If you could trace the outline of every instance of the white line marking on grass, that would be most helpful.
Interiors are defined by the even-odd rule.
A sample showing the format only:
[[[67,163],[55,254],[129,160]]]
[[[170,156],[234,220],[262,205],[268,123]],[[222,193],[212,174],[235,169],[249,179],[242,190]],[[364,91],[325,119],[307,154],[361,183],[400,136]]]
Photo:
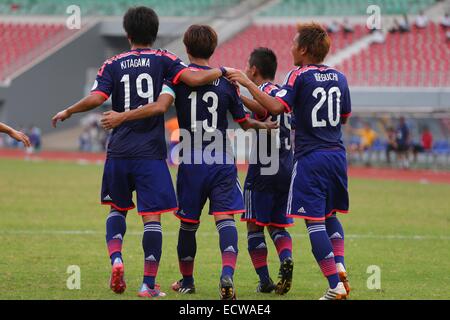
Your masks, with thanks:
[[[346,234],[345,239],[367,239],[390,240],[450,240],[450,236],[445,236],[439,235],[435,236],[431,235],[387,235],[365,234]],[[103,235],[106,233],[93,230],[0,230],[0,235],[76,235]],[[209,237],[217,235],[217,233],[205,232],[200,231],[196,234],[201,237]],[[125,234],[127,235],[136,236],[142,236],[142,231],[130,231]],[[177,236],[179,232],[169,231],[163,231],[163,235],[168,236]],[[291,233],[291,236],[295,238],[307,238],[308,236],[304,234],[295,233]]]

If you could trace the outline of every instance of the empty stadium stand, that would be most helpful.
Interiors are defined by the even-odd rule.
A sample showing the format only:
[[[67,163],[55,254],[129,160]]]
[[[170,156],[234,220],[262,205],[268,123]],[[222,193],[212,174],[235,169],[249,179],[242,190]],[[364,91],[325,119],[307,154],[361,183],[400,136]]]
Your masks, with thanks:
[[[268,8],[259,15],[264,16],[342,16],[365,15],[368,5],[379,5],[384,14],[402,14],[404,13],[415,14],[436,2],[435,0],[282,0],[282,1]]]
[[[222,65],[231,66],[242,69],[246,67],[247,59],[253,49],[260,46],[272,48],[277,53],[279,68],[278,66],[277,78],[278,82],[282,81],[287,72],[293,68],[292,61],[292,57],[290,53],[290,47],[296,32],[296,25],[272,24],[266,24],[264,25],[253,25],[235,37],[221,45],[217,50],[212,61],[212,65]],[[364,36],[367,32],[364,27],[356,24],[354,33],[347,34],[341,33],[331,34],[332,42],[331,53],[334,53],[347,46]]]
[[[74,32],[69,30],[62,24],[24,23],[0,23],[0,46],[2,49],[0,52],[0,82],[9,75],[33,60],[53,47],[65,39]]]
[[[441,87],[450,86],[450,41],[446,40],[445,32],[438,24],[431,23],[426,29],[414,29],[408,33],[402,33],[388,34],[385,43],[372,45],[346,60],[338,67],[347,75],[350,84],[360,86],[412,86]]]
[[[168,1],[154,0],[123,0],[119,1],[101,0],[80,0],[76,1],[70,0],[3,0],[0,4],[0,14],[17,15],[22,15],[26,14],[33,15],[64,15],[68,6],[75,4],[80,6],[81,13],[86,15],[113,16],[121,16],[129,7],[141,5],[149,6],[153,8],[162,16],[206,16],[211,15],[219,10],[227,8],[241,1],[239,0],[172,0]]]

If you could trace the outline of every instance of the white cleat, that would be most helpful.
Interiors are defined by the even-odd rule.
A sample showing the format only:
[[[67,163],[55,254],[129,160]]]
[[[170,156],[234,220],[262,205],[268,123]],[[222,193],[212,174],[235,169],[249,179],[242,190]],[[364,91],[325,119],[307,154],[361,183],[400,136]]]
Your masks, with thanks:
[[[346,300],[347,296],[347,292],[342,282],[339,282],[337,286],[333,289],[329,288],[323,297],[322,297],[318,300]]]

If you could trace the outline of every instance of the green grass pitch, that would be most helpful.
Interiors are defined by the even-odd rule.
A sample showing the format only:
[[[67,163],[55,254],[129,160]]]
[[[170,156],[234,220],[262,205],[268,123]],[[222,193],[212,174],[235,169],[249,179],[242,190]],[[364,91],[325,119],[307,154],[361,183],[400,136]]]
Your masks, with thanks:
[[[108,288],[110,266],[104,239],[104,223],[109,208],[98,205],[102,168],[98,165],[85,165],[51,162],[29,162],[14,160],[0,160],[0,299],[135,299],[141,280],[143,264],[143,255],[141,246],[142,220],[132,211],[128,217],[128,229],[124,244],[124,256],[128,289],[123,295],[115,295]],[[450,267],[450,185],[408,183],[350,179],[351,214],[340,216],[346,232],[346,261],[353,290],[350,299],[449,299]],[[179,295],[170,291],[170,284],[179,278],[176,248],[178,221],[171,213],[163,216],[163,252],[158,281],[168,295],[166,299],[217,299],[220,264],[218,240],[213,220],[205,211],[198,234],[198,253],[195,269],[197,294],[190,296]],[[317,299],[323,294],[327,284],[313,258],[303,221],[299,220],[290,230],[293,236],[295,265],[293,289],[285,296],[255,294],[257,279],[247,252],[245,224],[238,222],[240,251],[235,277],[238,299]],[[81,290],[69,290],[66,286],[68,265],[78,265],[81,269]],[[381,290],[367,289],[367,268],[373,264],[381,268]],[[272,277],[276,278],[279,262],[269,238],[269,265]]]

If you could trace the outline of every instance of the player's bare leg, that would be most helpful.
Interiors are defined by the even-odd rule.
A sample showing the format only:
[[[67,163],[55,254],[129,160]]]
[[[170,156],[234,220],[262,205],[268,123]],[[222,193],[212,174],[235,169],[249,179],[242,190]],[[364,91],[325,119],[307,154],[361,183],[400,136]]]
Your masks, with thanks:
[[[120,211],[112,207],[106,221],[106,240],[109,254],[111,261],[112,269],[110,279],[110,287],[113,292],[120,294],[124,292],[126,288],[126,283],[124,277],[124,266],[122,256],[122,245],[126,230],[126,219],[127,211]]]
[[[276,285],[275,292],[278,294],[283,295],[289,292],[291,288],[292,284],[293,272],[294,265],[292,257],[292,240],[289,233],[287,232],[285,228],[281,228],[270,226],[269,225],[268,230],[275,245],[280,259],[280,266],[278,278],[278,282]]]
[[[262,293],[270,293],[274,291],[275,287],[274,283],[270,277],[267,262],[267,257],[268,253],[264,233],[264,227],[260,226],[253,222],[247,221],[247,228],[248,234],[247,238],[248,242],[248,249],[251,260],[256,272],[259,277],[259,282],[256,291]]]
[[[219,286],[220,298],[223,300],[236,300],[236,295],[233,278],[238,252],[238,235],[233,215],[215,215],[216,226],[219,233],[220,248],[222,255],[222,272]]]
[[[138,294],[139,297],[148,298],[164,297],[166,294],[160,291],[160,287],[155,282],[162,251],[162,232],[159,213],[154,215],[147,215],[142,217],[144,225],[144,233],[142,243],[144,251],[144,272],[143,283]]]

